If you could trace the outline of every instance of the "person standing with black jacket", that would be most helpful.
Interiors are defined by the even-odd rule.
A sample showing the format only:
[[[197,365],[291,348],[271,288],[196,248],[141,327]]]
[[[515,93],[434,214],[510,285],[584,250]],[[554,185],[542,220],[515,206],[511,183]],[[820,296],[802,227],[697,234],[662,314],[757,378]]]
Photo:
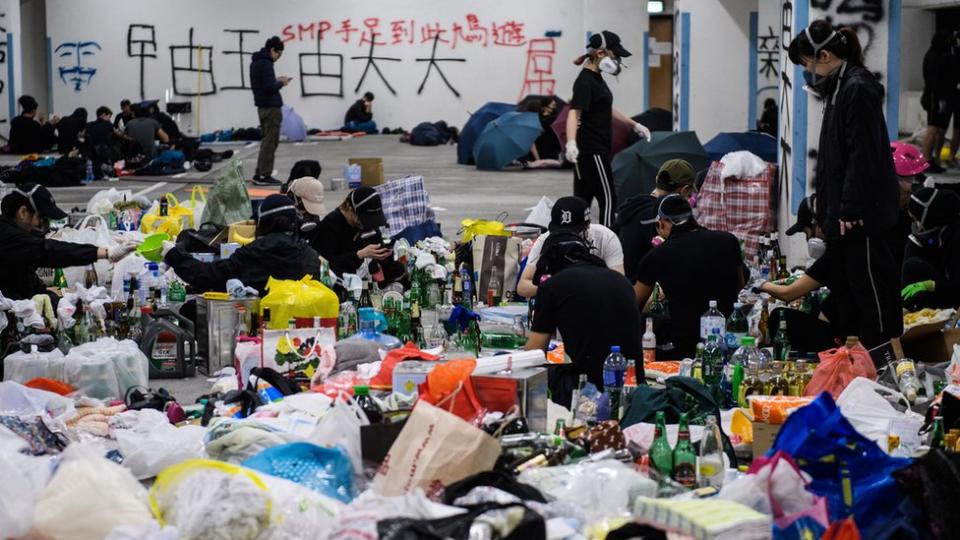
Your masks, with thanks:
[[[284,44],[278,36],[273,36],[266,41],[264,48],[252,55],[250,67],[250,81],[259,118],[262,135],[256,171],[252,182],[257,185],[282,185],[281,181],[272,176],[276,149],[278,145],[282,118],[281,108],[284,103],[279,91],[292,80],[287,76],[276,77],[273,64],[280,58],[284,50]]]
[[[859,337],[866,346],[874,346],[902,334],[902,309],[898,291],[899,273],[884,237],[898,222],[898,186],[883,109],[884,88],[863,64],[863,52],[855,31],[849,28],[835,30],[829,22],[818,19],[794,39],[789,46],[789,57],[794,64],[804,66],[808,89],[825,103],[815,172],[816,204],[815,214],[828,246],[838,250],[836,271],[842,273],[841,286],[849,288],[849,296],[861,312]]]
[[[621,59],[632,55],[621,44],[619,35],[606,30],[590,36],[586,53],[573,62],[583,68],[575,81],[566,124],[566,141],[565,158],[574,165],[574,184],[573,195],[582,198],[590,206],[596,197],[599,207],[599,224],[609,228],[615,225],[617,207],[614,181],[610,162],[612,147],[612,128],[614,119],[627,124],[641,137],[649,139],[650,133],[647,128],[613,108],[613,95],[603,78],[602,74],[618,75],[622,71]]]

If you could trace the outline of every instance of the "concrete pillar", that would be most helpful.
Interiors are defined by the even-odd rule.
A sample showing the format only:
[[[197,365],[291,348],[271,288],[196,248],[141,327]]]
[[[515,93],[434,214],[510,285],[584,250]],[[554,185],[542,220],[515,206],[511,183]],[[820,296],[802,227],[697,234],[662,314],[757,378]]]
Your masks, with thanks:
[[[9,132],[10,120],[18,114],[17,99],[20,95],[19,82],[21,78],[21,41],[20,4],[19,0],[0,0],[0,61],[0,105],[0,132],[6,137]]]
[[[778,227],[781,232],[794,223],[800,200],[813,192],[813,173],[816,153],[822,117],[823,103],[808,95],[803,89],[802,67],[791,64],[786,52],[790,41],[814,20],[824,18],[836,25],[850,26],[856,29],[865,51],[865,63],[870,70],[876,72],[886,88],[885,114],[890,138],[896,140],[899,114],[901,0],[875,0],[863,2],[845,2],[841,0],[781,0],[781,48],[780,111],[779,200]],[[807,256],[803,238],[798,236],[788,239],[781,235],[781,246],[785,246],[790,265],[801,264]]]
[[[756,119],[752,113],[756,97],[756,87],[751,86],[751,73],[756,62],[755,45],[751,35],[751,20],[755,29],[757,22],[758,0],[677,0],[674,4],[674,122],[676,130],[695,130],[703,143],[721,132],[754,129]]]

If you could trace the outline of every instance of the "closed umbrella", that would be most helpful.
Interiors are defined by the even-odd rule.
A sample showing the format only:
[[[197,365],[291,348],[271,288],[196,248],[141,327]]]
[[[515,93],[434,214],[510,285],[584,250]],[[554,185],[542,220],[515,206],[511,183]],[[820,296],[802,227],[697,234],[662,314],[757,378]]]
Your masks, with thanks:
[[[499,170],[527,153],[542,130],[537,113],[527,112],[509,112],[490,122],[485,128],[475,143],[473,154],[478,169],[493,170]]]
[[[777,162],[777,139],[765,133],[753,131],[740,133],[730,132],[720,133],[703,146],[712,160],[718,161],[726,154],[737,151],[748,151],[768,162]]]
[[[629,125],[613,120],[612,127],[611,154],[615,154],[623,150],[629,146],[628,140],[633,131]],[[567,140],[566,133],[566,123],[570,108],[565,106],[552,124],[551,127],[560,140],[562,148],[565,148]]]
[[[516,106],[512,104],[499,102],[488,102],[475,112],[473,112],[460,133],[457,145],[457,162],[460,164],[474,164],[473,157],[473,148],[477,139],[488,123],[505,113],[516,110]]]
[[[683,159],[689,162],[696,171],[708,168],[710,160],[695,133],[690,132],[653,132],[650,141],[641,140],[615,156],[612,163],[615,184],[619,200],[624,201],[638,194],[649,194],[655,186],[656,175],[663,163],[672,159]]]

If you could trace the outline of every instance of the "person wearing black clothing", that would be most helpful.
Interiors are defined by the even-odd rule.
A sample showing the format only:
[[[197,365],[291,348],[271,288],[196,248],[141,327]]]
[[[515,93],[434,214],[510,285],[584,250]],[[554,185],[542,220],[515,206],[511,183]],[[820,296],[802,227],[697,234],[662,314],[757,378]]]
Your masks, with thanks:
[[[125,127],[125,124],[134,118],[135,116],[130,99],[123,99],[120,104],[121,110],[114,119],[113,124],[114,128],[122,131]]]
[[[960,197],[955,192],[932,188],[922,188],[911,196],[908,211],[915,223],[906,248],[902,274],[902,287],[901,296],[905,304],[912,311],[924,308],[956,308],[960,303]]]
[[[565,158],[574,165],[574,184],[573,195],[581,198],[591,205],[595,197],[599,206],[599,223],[607,227],[613,227],[617,208],[615,188],[610,164],[612,145],[612,124],[615,119],[631,126],[641,137],[649,139],[650,134],[646,127],[613,108],[613,95],[603,79],[602,72],[615,76],[622,70],[621,59],[632,55],[621,44],[620,38],[615,33],[606,30],[590,36],[586,53],[577,58],[574,63],[583,68],[574,83],[573,92],[566,124],[566,141]]]
[[[73,151],[79,149],[83,132],[87,122],[88,113],[85,108],[79,107],[71,115],[61,118],[56,126],[57,134],[57,143],[58,151],[62,154],[68,154]]]
[[[279,60],[284,50],[283,41],[276,35],[266,41],[264,48],[252,55],[250,66],[250,83],[258,113],[262,135],[256,170],[253,183],[257,185],[279,185],[283,183],[272,176],[275,154],[279,141],[283,101],[279,91],[292,80],[286,76],[275,77],[274,63]]]
[[[47,289],[36,273],[37,268],[60,268],[89,265],[100,259],[108,259],[112,262],[117,262],[135,249],[135,244],[121,244],[107,249],[91,245],[65,242],[44,238],[48,220],[62,220],[67,218],[67,214],[57,207],[51,194],[45,187],[37,184],[24,184],[17,187],[0,202],[0,259],[0,292],[4,297],[15,300],[29,299],[36,295],[45,293]]]
[[[362,98],[354,103],[345,114],[344,125],[344,131],[361,132],[369,134],[377,134],[377,124],[372,119],[372,106],[374,99],[374,94],[370,92],[366,92]]]
[[[674,159],[663,164],[656,176],[656,186],[651,194],[643,194],[632,197],[622,203],[617,215],[618,234],[623,249],[625,274],[632,282],[636,282],[636,272],[640,262],[653,247],[653,241],[657,234],[657,212],[660,200],[665,196],[676,193],[688,200],[695,192],[696,174],[692,166],[684,160]]]
[[[778,137],[779,112],[776,100],[771,98],[767,98],[764,103],[764,109],[757,125],[757,130],[770,135],[774,137]]]
[[[372,187],[361,187],[352,191],[338,207],[323,218],[309,235],[309,243],[325,259],[330,263],[331,269],[338,275],[357,272],[367,258],[384,266],[392,262],[392,249],[382,246],[380,228],[387,225],[379,194]]]
[[[693,357],[700,337],[700,317],[708,310],[710,301],[716,301],[719,311],[729,316],[740,291],[746,282],[749,272],[743,262],[738,238],[728,232],[710,231],[698,225],[693,216],[689,202],[678,193],[662,197],[658,210],[657,228],[659,236],[665,239],[662,245],[651,250],[639,264],[635,285],[636,299],[640,307],[644,306],[651,295],[654,285],[659,283],[669,303],[671,319],[669,338],[673,344],[676,358]]]
[[[930,170],[937,175],[946,171],[939,163],[940,152],[944,144],[946,131],[949,125],[960,75],[955,71],[956,63],[951,52],[950,34],[944,30],[934,33],[930,46],[923,59],[923,68],[924,87],[920,105],[928,112],[927,122],[928,126],[922,144],[923,153],[931,165]]]
[[[820,135],[815,175],[816,200],[815,217],[829,248],[838,248],[838,263],[862,320],[860,339],[867,346],[879,344],[902,334],[902,315],[898,290],[900,277],[886,242],[886,236],[898,221],[898,185],[883,110],[884,88],[863,64],[862,50],[855,31],[849,28],[835,30],[829,22],[819,19],[790,43],[789,56],[793,63],[804,66],[811,79],[808,88],[826,102]]]
[[[572,389],[576,386],[580,374],[586,374],[589,381],[599,388],[603,387],[603,363],[612,346],[618,346],[627,358],[637,359],[637,381],[643,381],[640,317],[629,282],[619,273],[607,268],[602,259],[592,254],[590,247],[581,235],[567,232],[551,233],[545,244],[537,271],[537,276],[550,275],[538,288],[531,333],[525,346],[527,350],[546,349],[554,333],[559,330],[567,353],[573,361],[573,365],[551,367],[548,382],[553,402],[569,407]]]
[[[195,291],[225,291],[227,279],[237,279],[264,294],[268,278],[298,280],[307,275],[320,276],[320,256],[295,234],[297,221],[296,206],[289,197],[277,194],[268,196],[260,205],[257,221],[257,237],[253,242],[236,250],[229,258],[208,263],[197,260],[178,244],[164,243],[164,261]]]
[[[56,141],[55,127],[60,119],[56,116],[52,117],[49,122],[43,122],[42,116],[38,122],[38,103],[32,96],[22,95],[18,101],[22,109],[21,114],[10,121],[9,141],[10,152],[20,154],[40,153],[52,147]]]
[[[111,145],[116,135],[115,130],[111,121],[112,111],[105,106],[101,106],[96,110],[97,116],[96,120],[87,124],[85,128],[85,141],[89,149],[94,149],[102,145]]]

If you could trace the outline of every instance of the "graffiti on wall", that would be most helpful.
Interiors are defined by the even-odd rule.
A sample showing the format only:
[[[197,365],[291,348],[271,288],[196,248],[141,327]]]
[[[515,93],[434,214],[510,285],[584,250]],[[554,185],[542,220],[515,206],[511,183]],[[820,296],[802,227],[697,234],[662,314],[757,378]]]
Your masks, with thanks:
[[[810,5],[812,11],[816,18],[824,18],[836,26],[844,26],[849,27],[856,31],[864,52],[865,57],[869,59],[873,50],[880,38],[881,26],[885,24],[887,0],[811,0]],[[876,69],[875,73],[882,79],[885,69]],[[875,68],[879,66],[870,66]]]
[[[59,59],[58,71],[61,82],[72,87],[74,91],[80,92],[83,87],[89,85],[98,70],[90,64],[93,58],[102,48],[97,41],[89,41],[73,41],[60,43],[54,50],[54,55]]]
[[[785,67],[780,69],[779,96],[779,141],[780,145],[778,169],[779,173],[777,202],[790,210],[785,213],[790,216],[793,212],[791,201],[793,169],[793,134],[792,107],[794,102],[793,89],[792,70],[785,68],[789,64],[788,55],[788,47],[794,33],[793,23],[794,19],[793,4],[790,0],[784,0],[781,5],[781,20],[779,42],[780,65]]]

